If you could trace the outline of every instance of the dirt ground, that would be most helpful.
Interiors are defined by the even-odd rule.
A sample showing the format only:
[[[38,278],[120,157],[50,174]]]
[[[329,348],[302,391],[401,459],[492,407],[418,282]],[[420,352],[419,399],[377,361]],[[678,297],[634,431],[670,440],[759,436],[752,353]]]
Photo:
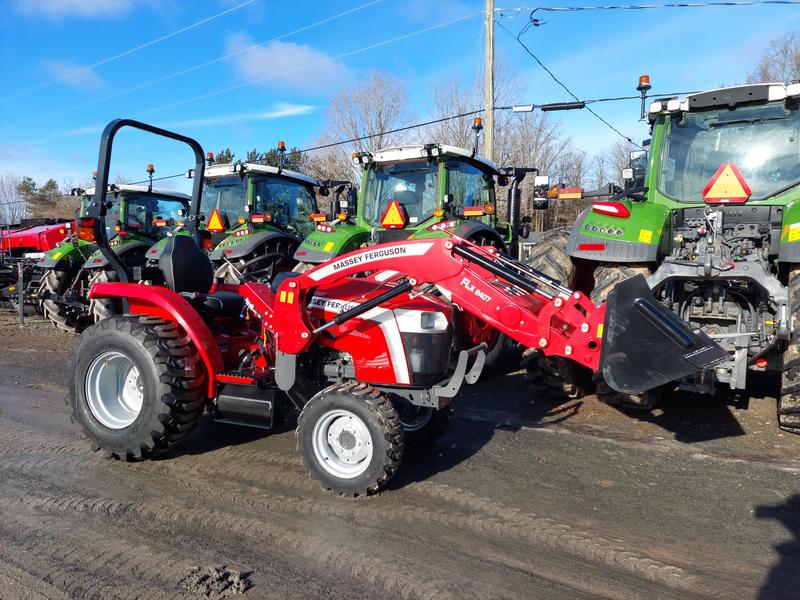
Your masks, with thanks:
[[[110,461],[91,451],[70,422],[66,405],[65,362],[74,338],[34,318],[21,330],[11,315],[1,315],[0,330],[0,598],[556,598],[799,598],[800,586],[800,438],[780,432],[775,425],[774,381],[757,381],[748,396],[712,399],[676,393],[650,414],[627,414],[590,398],[564,403],[529,384],[521,371],[498,376],[461,392],[452,428],[432,448],[408,452],[391,488],[377,497],[355,500],[338,498],[321,490],[301,468],[291,429],[272,434],[204,421],[182,447],[159,460],[137,463]]]

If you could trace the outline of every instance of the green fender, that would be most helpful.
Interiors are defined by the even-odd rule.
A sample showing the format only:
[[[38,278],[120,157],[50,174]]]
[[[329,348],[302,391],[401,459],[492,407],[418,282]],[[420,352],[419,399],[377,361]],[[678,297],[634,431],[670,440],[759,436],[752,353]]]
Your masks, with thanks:
[[[618,217],[596,212],[590,206],[582,212],[572,230],[566,250],[570,256],[604,262],[654,262],[662,255],[668,252],[671,233],[669,218],[670,212],[667,207],[658,204],[625,200],[620,202],[631,214],[627,217]]]

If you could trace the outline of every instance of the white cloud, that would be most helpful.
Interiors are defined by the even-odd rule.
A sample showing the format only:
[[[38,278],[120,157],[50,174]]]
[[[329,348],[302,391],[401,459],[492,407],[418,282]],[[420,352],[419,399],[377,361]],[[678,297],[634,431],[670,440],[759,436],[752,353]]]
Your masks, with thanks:
[[[276,41],[262,46],[255,47],[250,37],[243,33],[238,33],[231,36],[228,41],[226,54],[238,53],[229,60],[241,77],[248,81],[263,81],[273,86],[277,83],[280,88],[291,88],[305,90],[320,90],[340,85],[351,78],[351,70],[341,61],[333,60],[331,56],[310,46]]]
[[[271,110],[265,111],[246,113],[236,113],[205,118],[201,118],[183,121],[169,124],[168,127],[176,129],[192,127],[200,127],[226,125],[230,125],[236,123],[246,123],[250,122],[268,120],[285,117],[298,116],[314,111],[317,107],[309,105],[302,105],[287,103],[280,103]]]
[[[91,69],[74,63],[68,60],[48,60],[43,63],[43,67],[45,71],[54,76],[65,85],[76,88],[93,91],[105,88],[105,81]]]
[[[269,110],[245,113],[234,113],[167,123],[158,125],[168,129],[177,130],[225,125],[245,124],[260,121],[303,115],[317,110],[317,106],[287,103],[277,103]],[[96,124],[82,127],[54,131],[49,134],[50,138],[76,137],[100,134],[106,125]]]
[[[133,0],[13,0],[15,10],[21,14],[32,17],[58,18],[69,17],[92,18],[106,18],[119,16],[128,12],[133,7]]]

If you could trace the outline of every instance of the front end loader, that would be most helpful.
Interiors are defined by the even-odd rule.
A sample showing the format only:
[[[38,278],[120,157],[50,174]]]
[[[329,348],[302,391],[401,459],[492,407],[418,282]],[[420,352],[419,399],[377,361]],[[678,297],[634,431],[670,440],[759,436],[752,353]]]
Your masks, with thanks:
[[[196,242],[201,187],[196,183],[187,224],[190,235],[171,237],[160,259],[165,286],[136,285],[106,239],[102,221],[104,193],[97,195],[82,225],[93,230],[100,250],[117,271],[119,282],[94,284],[90,297],[118,299],[125,307],[124,314],[98,323],[83,333],[70,358],[70,402],[74,419],[95,446],[124,461],[147,458],[175,447],[189,435],[204,411],[219,421],[272,429],[282,411],[297,412],[297,445],[308,472],[326,488],[343,495],[367,495],[383,489],[399,469],[406,443],[440,434],[449,414],[449,405],[463,384],[476,382],[485,361],[486,344],[461,350],[454,366],[449,359],[454,304],[523,345],[552,356],[566,357],[598,373],[622,392],[637,393],[677,378],[711,369],[727,355],[713,340],[695,331],[655,300],[641,277],[621,284],[602,306],[490,246],[481,246],[453,232],[458,223],[446,220],[430,224],[430,232],[443,232],[445,236],[385,243],[351,252],[301,273],[285,272],[270,280],[244,276],[237,284],[214,283],[212,264]],[[112,121],[102,136],[98,171],[99,189],[104,191],[113,137],[120,128],[130,126],[188,143],[196,153],[198,174],[203,174],[203,153],[196,141],[136,121]]]

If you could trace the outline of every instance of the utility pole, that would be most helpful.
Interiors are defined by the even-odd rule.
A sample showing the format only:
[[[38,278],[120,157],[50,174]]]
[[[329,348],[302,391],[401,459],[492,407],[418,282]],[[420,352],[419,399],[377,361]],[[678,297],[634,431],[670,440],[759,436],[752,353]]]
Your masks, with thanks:
[[[484,137],[484,148],[483,155],[487,158],[493,160],[494,115],[494,0],[485,0],[486,22],[485,79],[485,107],[484,118],[485,122]]]

